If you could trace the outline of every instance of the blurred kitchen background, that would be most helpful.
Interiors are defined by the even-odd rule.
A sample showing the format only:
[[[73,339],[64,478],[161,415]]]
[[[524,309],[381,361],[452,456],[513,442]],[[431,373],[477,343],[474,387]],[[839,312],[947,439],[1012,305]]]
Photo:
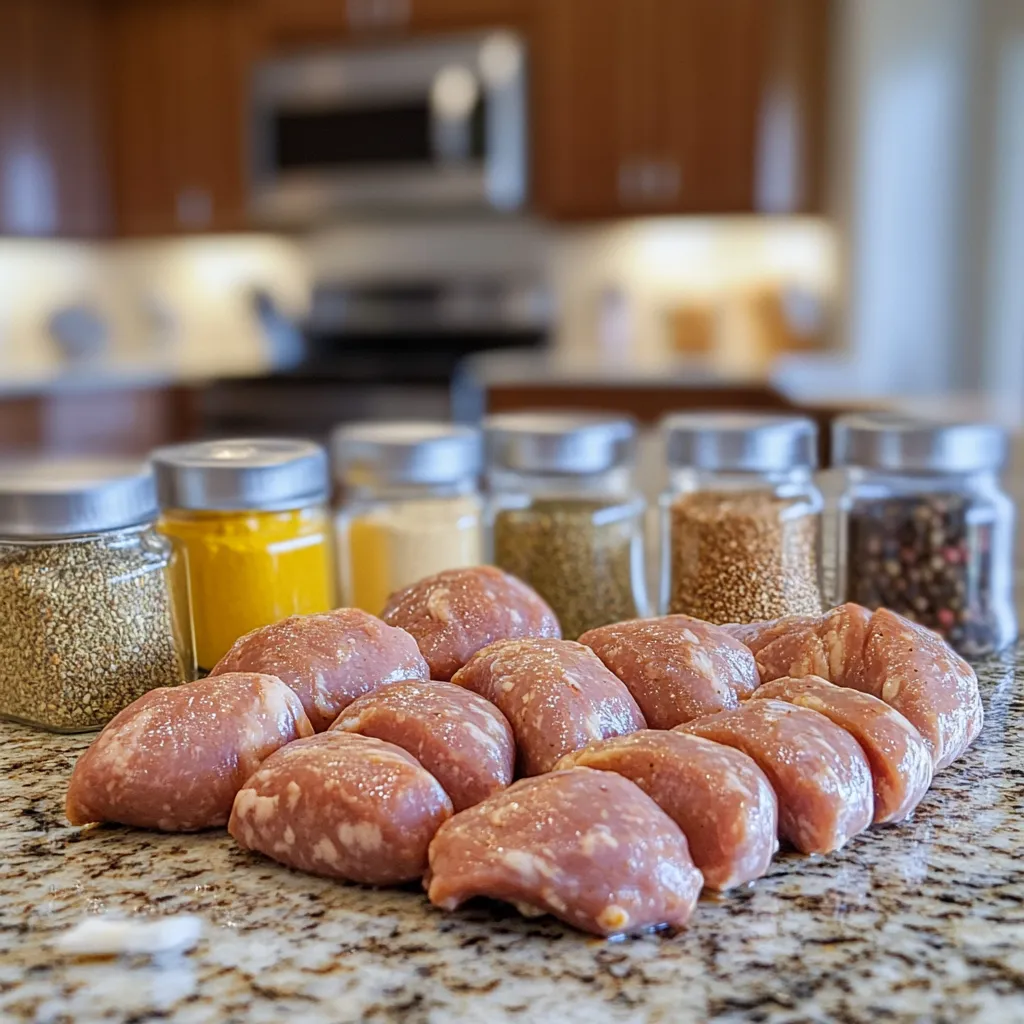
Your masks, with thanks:
[[[332,425],[365,416],[476,419],[485,411],[534,406],[604,407],[629,411],[649,425],[668,409],[730,405],[806,410],[824,421],[839,410],[883,406],[989,416],[1018,427],[1024,414],[1024,0],[1,0],[0,34],[0,452],[144,452],[156,444],[196,436],[258,432],[324,436]]]

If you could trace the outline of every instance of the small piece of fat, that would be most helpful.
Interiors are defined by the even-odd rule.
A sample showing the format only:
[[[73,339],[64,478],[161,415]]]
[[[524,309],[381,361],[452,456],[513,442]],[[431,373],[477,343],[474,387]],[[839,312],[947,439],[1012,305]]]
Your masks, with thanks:
[[[202,919],[193,915],[177,915],[145,919],[128,919],[112,917],[86,918],[55,940],[54,945],[59,952],[72,956],[89,957],[106,957],[139,955],[146,956],[175,952],[185,952],[195,947],[202,933]]]

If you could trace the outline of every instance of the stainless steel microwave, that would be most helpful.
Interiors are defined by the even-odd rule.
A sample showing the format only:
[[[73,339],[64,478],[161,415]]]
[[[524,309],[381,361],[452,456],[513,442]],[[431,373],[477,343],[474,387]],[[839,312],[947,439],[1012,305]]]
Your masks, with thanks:
[[[251,209],[258,221],[308,223],[330,215],[395,210],[514,210],[525,202],[527,187],[526,128],[526,56],[524,40],[515,33],[503,31],[333,52],[313,53],[266,61],[256,68],[251,94]]]

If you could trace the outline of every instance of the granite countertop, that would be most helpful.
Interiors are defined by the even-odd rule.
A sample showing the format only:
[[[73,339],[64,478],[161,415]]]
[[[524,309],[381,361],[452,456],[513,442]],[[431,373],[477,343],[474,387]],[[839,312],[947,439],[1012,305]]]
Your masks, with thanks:
[[[1024,704],[1011,658],[981,668],[987,721],[981,738],[960,762],[940,774],[911,822],[864,833],[838,854],[822,858],[779,856],[768,876],[746,890],[702,902],[686,933],[604,943],[545,919],[525,922],[512,912],[481,905],[449,916],[433,909],[416,889],[376,892],[300,875],[243,852],[223,833],[160,835],[110,826],[83,831],[65,825],[61,808],[66,779],[87,738],[51,736],[10,725],[0,725],[0,1020],[37,1022],[142,1021],[206,1022],[481,1021],[567,1021],[892,1022],[1024,1021],[1024,767]],[[193,953],[104,961],[63,960],[48,943],[84,916],[103,912],[142,916],[191,912],[205,919],[205,934]],[[1015,664],[1024,669],[1024,647]]]

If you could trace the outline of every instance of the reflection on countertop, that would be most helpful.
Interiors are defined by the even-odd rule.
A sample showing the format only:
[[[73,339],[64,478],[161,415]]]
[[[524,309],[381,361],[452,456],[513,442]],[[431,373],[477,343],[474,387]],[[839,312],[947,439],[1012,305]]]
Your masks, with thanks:
[[[417,889],[376,892],[300,875],[241,851],[223,832],[163,836],[109,826],[84,831],[66,826],[61,805],[68,773],[88,737],[55,737],[10,725],[0,725],[0,921],[8,940],[0,962],[0,1019],[29,1021],[166,1019],[181,1022],[229,1021],[498,1020],[832,1021],[979,1021],[1008,1024],[1024,1019],[1024,869],[1021,865],[1024,733],[1024,701],[1016,680],[1024,660],[1024,646],[1015,657],[989,662],[980,669],[987,719],[981,738],[960,762],[940,774],[910,823],[863,833],[838,854],[821,858],[779,856],[767,878],[727,897],[703,901],[686,933],[607,943],[578,934],[551,920],[527,921],[504,909],[480,905],[449,916],[431,908]],[[90,913],[149,914],[198,913],[207,925],[195,953],[158,960],[64,962],[49,946],[54,937]]]

